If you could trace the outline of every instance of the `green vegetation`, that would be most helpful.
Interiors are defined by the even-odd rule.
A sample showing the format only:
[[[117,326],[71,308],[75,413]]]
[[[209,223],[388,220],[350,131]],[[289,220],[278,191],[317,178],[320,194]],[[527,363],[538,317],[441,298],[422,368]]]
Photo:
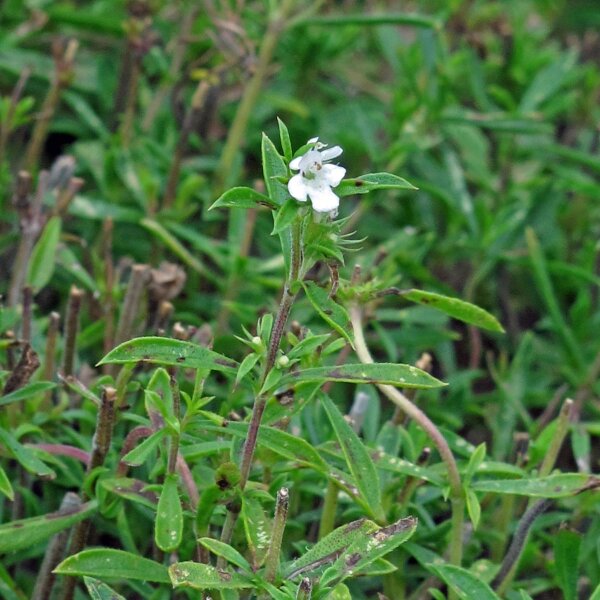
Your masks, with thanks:
[[[0,10],[0,596],[9,600],[135,599],[416,600],[420,598],[600,599],[598,437],[600,433],[600,276],[599,39],[600,8],[583,0],[418,0],[403,2],[89,0],[6,0]]]

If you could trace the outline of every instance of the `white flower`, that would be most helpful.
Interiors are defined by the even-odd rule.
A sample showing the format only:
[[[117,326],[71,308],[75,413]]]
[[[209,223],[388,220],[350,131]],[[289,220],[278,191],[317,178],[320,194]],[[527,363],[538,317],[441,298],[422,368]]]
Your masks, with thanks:
[[[317,138],[312,138],[307,142],[313,146],[303,155],[292,160],[289,165],[291,169],[300,172],[291,178],[288,184],[288,190],[292,197],[299,201],[305,202],[309,196],[314,210],[322,213],[336,211],[339,205],[339,197],[330,189],[337,187],[347,171],[342,167],[326,163],[342,154],[343,150],[338,146],[323,150],[327,146],[319,142]]]

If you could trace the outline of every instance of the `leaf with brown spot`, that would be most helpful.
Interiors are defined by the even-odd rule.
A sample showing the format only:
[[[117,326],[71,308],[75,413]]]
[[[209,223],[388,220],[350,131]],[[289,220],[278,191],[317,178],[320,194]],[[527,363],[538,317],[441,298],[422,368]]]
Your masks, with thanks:
[[[33,546],[47,539],[53,535],[89,517],[95,513],[98,507],[98,502],[94,500],[80,506],[35,517],[12,522],[0,526],[0,553],[12,552]]]

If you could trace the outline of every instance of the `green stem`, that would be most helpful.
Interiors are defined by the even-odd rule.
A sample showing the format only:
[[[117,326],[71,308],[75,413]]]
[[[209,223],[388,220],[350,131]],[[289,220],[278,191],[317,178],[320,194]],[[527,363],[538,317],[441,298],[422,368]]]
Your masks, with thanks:
[[[333,481],[329,480],[326,491],[322,508],[321,520],[320,521],[318,539],[321,540],[334,529],[338,495],[338,487]]]
[[[273,583],[276,577],[280,560],[281,546],[287,518],[289,505],[289,492],[287,488],[281,488],[277,494],[275,514],[271,539],[265,565],[265,578],[267,582]]]
[[[465,501],[460,475],[453,455],[447,442],[437,427],[422,410],[414,404],[396,388],[389,385],[377,384],[377,386],[385,396],[398,406],[426,432],[436,447],[443,461],[446,465],[450,488],[451,510],[451,536],[449,550],[449,559],[451,564],[460,565],[462,560],[463,544],[463,532]],[[362,312],[359,306],[355,305],[350,308],[350,314],[353,330],[356,353],[360,361],[364,364],[370,364],[374,362],[370,354],[364,335],[362,321]]]

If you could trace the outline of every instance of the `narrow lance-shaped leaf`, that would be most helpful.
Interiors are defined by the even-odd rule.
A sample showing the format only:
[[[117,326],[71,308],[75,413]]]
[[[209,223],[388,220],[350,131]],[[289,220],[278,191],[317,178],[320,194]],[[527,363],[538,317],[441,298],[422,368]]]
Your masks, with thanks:
[[[288,169],[283,159],[270,139],[263,133],[261,147],[263,170],[265,185],[267,189],[269,198],[278,205],[282,205],[289,196],[287,188],[278,178],[288,176]]]
[[[11,483],[6,474],[5,470],[0,466],[0,493],[4,494],[10,501],[14,501],[14,491],[12,487]]]
[[[393,189],[400,190],[404,189],[415,190],[417,188],[404,179],[395,175],[387,173],[370,173],[354,179],[344,179],[335,190],[336,195],[342,197],[355,194],[365,194],[375,190],[384,189]]]
[[[0,442],[10,450],[18,462],[29,472],[46,479],[54,479],[56,476],[55,472],[43,462],[35,455],[34,451],[18,442],[12,434],[0,427]]]
[[[286,578],[294,578],[299,575],[306,572],[311,571],[332,563],[341,553],[360,537],[363,537],[377,530],[378,528],[377,524],[372,521],[365,519],[361,519],[339,527],[323,538],[296,560],[289,564],[284,568],[283,573]]]
[[[327,291],[313,282],[309,281],[302,284],[307,296],[313,307],[318,313],[330,326],[347,340],[353,346],[353,341],[347,329],[349,320],[349,316],[346,310],[332,299]]]
[[[89,549],[68,557],[55,569],[55,573],[63,575],[102,577],[109,577],[113,579],[135,580],[159,583],[170,583],[167,567],[159,563],[129,552],[113,549]]]
[[[95,500],[82,505],[60,511],[26,519],[11,522],[0,526],[0,552],[12,552],[38,544],[56,533],[68,528],[92,515],[97,510],[98,504]]]
[[[411,365],[384,363],[377,363],[373,364],[347,364],[338,366],[309,368],[296,372],[286,374],[278,383],[279,386],[290,385],[302,382],[319,381],[338,381],[354,383],[362,383],[387,384],[405,388],[425,389],[442,387],[446,384],[425,372]]]
[[[251,580],[228,570],[221,570],[212,566],[190,561],[185,562],[175,563],[169,567],[169,573],[173,587],[188,587],[199,590],[212,589],[220,590],[252,588],[254,585]]]
[[[556,577],[563,594],[564,600],[574,600],[578,597],[577,592],[577,586],[579,571],[579,559],[582,540],[580,533],[564,529],[558,532],[554,541],[554,554],[556,570]]]
[[[126,454],[120,461],[131,466],[138,466],[144,463],[150,456],[157,447],[167,432],[167,430],[163,428],[155,432]]]
[[[481,328],[499,332],[505,332],[502,326],[495,317],[485,310],[471,303],[455,298],[435,293],[414,289],[412,289],[400,294],[405,298],[416,303],[434,308],[454,318],[464,322]]]
[[[143,361],[155,364],[179,366],[185,368],[203,369],[227,372],[234,372],[238,366],[236,362],[206,348],[199,345],[184,341],[159,337],[143,337],[130,340],[121,344],[112,350],[98,363],[99,365],[112,363],[121,364]]]
[[[54,271],[56,252],[60,236],[62,223],[60,217],[55,216],[50,219],[44,228],[43,232],[32,251],[27,278],[27,282],[37,291],[44,287],[50,280]]]
[[[9,404],[28,399],[40,393],[47,391],[56,387],[56,384],[52,382],[41,381],[39,382],[32,382],[10,393],[0,397],[0,406]]]
[[[251,566],[243,556],[233,547],[218,540],[205,537],[198,539],[198,542],[208,549],[214,554],[222,557],[232,564],[246,571],[246,572],[251,573]]]
[[[600,485],[600,478],[585,474],[569,473],[567,474],[559,474],[535,479],[518,479],[484,480],[475,481],[471,483],[471,489],[475,491],[546,498],[559,498],[571,496],[589,490],[598,489]]]
[[[321,402],[333,427],[336,436],[340,445],[350,472],[354,478],[360,494],[364,501],[365,505],[376,519],[381,520],[385,518],[381,502],[381,493],[378,474],[368,450],[329,397],[323,394],[321,398]]]
[[[429,567],[455,591],[462,600],[472,600],[476,598],[478,600],[500,600],[500,597],[493,592],[489,585],[465,569],[457,566],[445,564],[447,565],[429,565]]]
[[[270,208],[277,208],[277,204],[267,196],[258,192],[251,188],[245,187],[234,187],[223,194],[210,206],[209,210],[226,207],[229,208],[255,208],[261,205]]]
[[[85,576],[84,578],[84,582],[92,600],[127,600],[119,594],[106,584],[96,579]]]
[[[170,474],[167,475],[163,484],[163,488],[159,499],[155,524],[155,540],[158,547],[165,552],[173,552],[180,544],[182,539],[183,529],[183,515],[181,503],[178,490],[178,475]]]
[[[416,530],[417,520],[412,517],[406,517],[388,526],[379,528],[365,536],[361,536],[353,542],[323,575],[321,582],[325,586],[337,580],[342,581],[356,573],[360,572],[376,561],[395,549],[410,538]]]

